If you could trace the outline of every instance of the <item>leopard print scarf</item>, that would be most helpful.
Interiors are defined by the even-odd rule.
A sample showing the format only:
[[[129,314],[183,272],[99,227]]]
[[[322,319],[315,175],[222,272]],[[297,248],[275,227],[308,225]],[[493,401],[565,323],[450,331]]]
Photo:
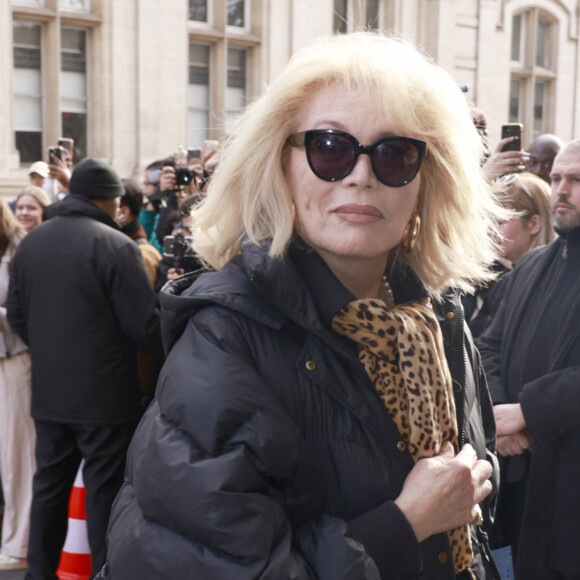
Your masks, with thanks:
[[[335,331],[358,343],[360,360],[387,408],[389,415],[395,423],[414,461],[436,455],[445,441],[450,441],[457,451],[457,423],[451,377],[445,357],[441,331],[429,300],[425,298],[421,301],[396,306],[389,310],[385,303],[377,299],[356,300],[343,307],[333,318],[332,326]],[[468,568],[473,558],[469,527],[466,525],[448,532],[456,574]]]

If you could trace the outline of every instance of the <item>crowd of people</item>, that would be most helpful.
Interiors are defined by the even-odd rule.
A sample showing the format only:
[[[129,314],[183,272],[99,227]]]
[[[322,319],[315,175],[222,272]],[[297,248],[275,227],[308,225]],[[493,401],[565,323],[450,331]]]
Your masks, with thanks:
[[[96,580],[261,578],[498,580],[509,571],[518,580],[580,580],[580,503],[574,498],[580,442],[580,349],[575,253],[580,245],[580,141],[566,144],[554,135],[539,135],[527,148],[511,149],[509,136],[490,149],[485,113],[472,107],[451,77],[406,42],[367,32],[327,38],[297,53],[269,90],[247,108],[223,149],[189,159],[179,153],[148,164],[142,182],[120,178],[108,164],[88,157],[73,166],[71,156],[32,164],[29,184],[10,205],[0,198],[0,467],[5,504],[0,569],[28,569],[26,580],[54,580],[67,529],[68,497],[82,458],[88,532]],[[497,566],[493,554],[510,545],[514,562]]]

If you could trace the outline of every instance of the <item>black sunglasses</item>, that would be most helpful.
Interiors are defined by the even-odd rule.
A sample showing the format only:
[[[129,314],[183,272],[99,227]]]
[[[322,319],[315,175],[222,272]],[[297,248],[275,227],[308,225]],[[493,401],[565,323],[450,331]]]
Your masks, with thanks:
[[[323,130],[311,130],[292,134],[289,139],[289,143],[296,147],[304,145],[309,165],[315,175],[324,181],[336,181],[344,179],[353,169],[360,155],[365,154],[370,156],[372,169],[378,180],[389,187],[401,187],[412,181],[417,174],[426,151],[426,142],[407,137],[391,136],[379,139],[369,146],[362,145],[351,135],[343,131],[322,129]]]

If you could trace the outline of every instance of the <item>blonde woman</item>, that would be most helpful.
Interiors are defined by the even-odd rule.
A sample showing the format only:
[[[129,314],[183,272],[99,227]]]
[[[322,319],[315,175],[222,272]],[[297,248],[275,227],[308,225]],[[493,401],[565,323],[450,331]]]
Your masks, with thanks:
[[[499,253],[500,257],[508,261],[512,268],[528,250],[550,243],[556,238],[550,204],[550,198],[551,192],[549,184],[542,179],[531,173],[513,173],[500,178],[495,184],[501,204],[515,212],[514,216],[500,225],[499,232],[501,236],[498,240],[500,248]]]
[[[554,240],[556,236],[553,226],[550,205],[550,186],[540,178],[530,173],[510,173],[498,179],[493,183],[496,194],[502,206],[512,211],[512,215],[499,225],[496,239],[498,246],[498,258],[495,269],[501,274],[510,271],[513,267],[526,252],[536,247],[542,246]],[[463,302],[469,326],[473,336],[477,338],[484,332],[498,308],[502,298],[505,281],[502,277],[479,288],[476,293],[464,297]]]
[[[32,482],[35,466],[34,454],[35,438],[34,426],[30,413],[31,382],[29,353],[27,347],[9,325],[6,319],[6,304],[11,260],[18,244],[26,232],[19,224],[4,199],[0,196],[0,469],[5,506],[2,524],[2,541],[0,555],[0,570],[27,569],[26,558],[28,542],[30,510],[32,495]]]
[[[193,213],[195,252],[216,271],[174,280],[160,296],[166,315],[165,340],[169,352],[154,402],[144,417],[129,452],[127,476],[110,519],[108,563],[97,577],[116,579],[305,579],[494,578],[483,529],[488,525],[496,483],[493,417],[477,354],[464,333],[461,309],[454,288],[470,288],[475,281],[487,279],[495,251],[486,226],[502,216],[478,167],[483,148],[458,85],[407,43],[369,33],[333,36],[296,54],[268,91],[248,109],[226,147],[205,199]]]
[[[47,208],[50,203],[50,201],[44,190],[38,187],[32,185],[25,188],[17,197],[15,201],[14,213],[19,223],[28,231],[35,227],[48,218],[47,212]]]

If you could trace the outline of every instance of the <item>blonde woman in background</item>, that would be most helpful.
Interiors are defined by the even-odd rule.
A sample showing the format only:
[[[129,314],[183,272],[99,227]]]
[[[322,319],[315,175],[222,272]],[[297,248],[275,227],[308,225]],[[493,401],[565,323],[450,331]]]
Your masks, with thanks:
[[[498,179],[495,183],[499,196],[500,202],[503,206],[516,211],[517,215],[502,223],[498,229],[501,236],[498,240],[500,248],[499,255],[513,267],[526,252],[532,249],[549,243],[556,238],[550,204],[551,189],[548,183],[531,173],[513,173]]]
[[[35,442],[35,429],[30,413],[31,381],[29,352],[26,345],[10,327],[6,319],[6,304],[10,264],[17,246],[26,232],[16,220],[5,200],[0,196],[0,405],[0,469],[5,506],[2,524],[2,542],[0,554],[0,570],[10,570],[27,569],[26,558],[28,542],[30,511],[32,495],[32,480],[35,468],[34,452]]]
[[[47,219],[47,208],[50,203],[50,201],[43,189],[32,185],[27,187],[16,197],[14,209],[14,213],[19,223],[28,231],[40,224],[43,221]]]
[[[550,185],[532,173],[510,173],[496,180],[493,185],[502,206],[514,212],[511,218],[500,223],[496,239],[498,246],[498,257],[497,268],[502,274],[511,270],[514,266],[527,251],[551,242],[556,238],[550,206]],[[502,298],[505,279],[501,275],[498,280],[493,282],[477,293],[464,299],[464,304],[468,317],[468,323],[474,337],[478,337],[484,332],[498,308]]]

